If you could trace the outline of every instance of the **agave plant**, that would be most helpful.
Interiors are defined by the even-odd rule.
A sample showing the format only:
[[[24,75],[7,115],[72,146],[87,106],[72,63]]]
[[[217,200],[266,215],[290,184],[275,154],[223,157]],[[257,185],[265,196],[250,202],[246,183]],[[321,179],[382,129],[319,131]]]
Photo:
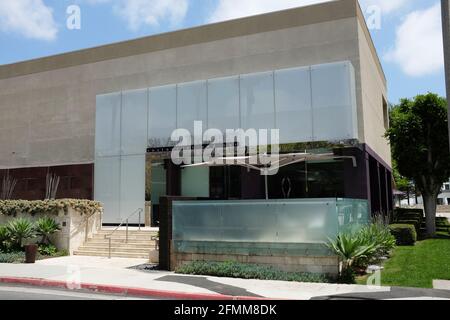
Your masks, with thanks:
[[[23,247],[23,241],[27,239],[35,238],[35,230],[32,222],[27,219],[19,218],[9,222],[6,226],[7,231],[10,238],[18,247]]]
[[[57,232],[61,230],[61,228],[59,224],[53,219],[48,217],[44,217],[39,219],[36,223],[36,232],[38,236],[42,237],[40,243],[43,244],[47,244],[45,245],[51,244],[50,241],[50,236]]]
[[[358,234],[342,233],[337,236],[336,240],[330,239],[327,245],[333,252],[341,258],[342,262],[342,268],[341,272],[346,270],[352,267],[354,263],[361,259],[366,258],[370,256],[375,252],[377,248],[376,244],[368,243],[363,240]]]

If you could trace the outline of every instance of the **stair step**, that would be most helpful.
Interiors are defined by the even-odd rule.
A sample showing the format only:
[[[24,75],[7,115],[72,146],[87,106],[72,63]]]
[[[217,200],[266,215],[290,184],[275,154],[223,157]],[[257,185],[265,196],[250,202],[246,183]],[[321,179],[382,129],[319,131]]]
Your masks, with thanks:
[[[99,238],[106,239],[111,237],[113,239],[126,239],[126,235],[116,234],[111,235],[107,234],[98,234],[94,235],[94,238]],[[154,238],[154,236],[146,235],[137,235],[129,234],[128,237],[130,240],[131,238],[138,239],[150,239]]]
[[[112,247],[110,252],[121,252],[134,253],[149,254],[150,251],[154,250],[154,247],[143,248],[123,247]],[[79,251],[88,251],[103,252],[108,253],[109,251],[109,247],[102,247],[87,245],[86,245],[79,248]]]
[[[120,243],[112,243],[111,246],[113,248],[118,248],[143,249],[154,248],[156,244],[140,244]],[[83,243],[82,247],[86,247],[86,246],[90,247],[103,248],[109,248],[109,244],[107,243],[88,242],[84,244]]]
[[[140,253],[119,252],[112,252],[111,256],[113,257],[126,258],[132,258],[149,259],[149,253],[144,254]],[[87,250],[79,250],[74,252],[74,255],[83,256],[91,256],[104,257],[108,257],[110,253],[106,252],[102,252]]]
[[[155,245],[155,241],[147,240],[130,240],[127,242],[123,240],[112,239],[111,242],[112,246],[119,245],[141,246],[153,246]],[[86,243],[94,243],[100,245],[104,245],[109,246],[109,240],[107,239],[91,239]]]
[[[158,231],[142,230],[128,230],[128,241],[126,241],[127,237],[127,231],[123,229],[114,231],[114,229],[103,229],[100,230],[77,250],[74,253],[74,255],[90,256],[109,257],[109,245],[110,241],[107,237],[111,237],[111,257],[136,258],[149,259],[150,255],[150,252],[154,251],[156,242],[152,238],[158,235]]]
[[[129,234],[144,235],[155,235],[159,232],[149,231],[143,231],[129,230],[128,232]],[[117,234],[126,234],[126,231],[124,230],[119,230],[113,231],[115,230],[99,230],[97,234],[112,234],[110,233]]]

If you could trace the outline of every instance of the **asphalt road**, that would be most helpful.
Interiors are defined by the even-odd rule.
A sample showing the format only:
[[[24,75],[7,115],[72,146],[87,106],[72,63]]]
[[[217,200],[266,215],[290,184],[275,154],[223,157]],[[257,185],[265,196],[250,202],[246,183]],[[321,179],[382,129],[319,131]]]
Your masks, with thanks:
[[[9,285],[0,285],[0,300],[142,300],[142,299],[131,297],[127,297],[115,295],[99,294],[80,291],[72,291],[60,289],[52,289],[32,287]]]

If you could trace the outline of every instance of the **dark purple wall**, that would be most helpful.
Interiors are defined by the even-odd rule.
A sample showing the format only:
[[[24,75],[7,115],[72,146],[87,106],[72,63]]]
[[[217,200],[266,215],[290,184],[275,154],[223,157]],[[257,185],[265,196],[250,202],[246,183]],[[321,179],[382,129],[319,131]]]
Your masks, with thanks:
[[[14,199],[35,200],[41,200],[45,198],[46,180],[47,173],[54,173],[60,177],[60,182],[56,198],[93,199],[94,164],[84,164],[82,165],[71,165],[47,167],[22,168],[16,169],[9,169],[10,176],[18,180],[13,196]],[[0,170],[0,179],[4,179],[3,178],[9,170]]]

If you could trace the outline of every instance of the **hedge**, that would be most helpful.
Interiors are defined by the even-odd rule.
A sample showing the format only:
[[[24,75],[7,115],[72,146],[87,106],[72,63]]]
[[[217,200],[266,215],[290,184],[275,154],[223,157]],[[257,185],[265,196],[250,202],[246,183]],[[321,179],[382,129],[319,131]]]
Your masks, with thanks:
[[[414,245],[417,240],[417,233],[415,228],[414,225],[410,224],[393,224],[389,226],[390,232],[391,230],[392,235],[394,235],[396,239],[397,245]]]
[[[0,215],[15,216],[19,213],[27,213],[33,216],[37,214],[52,214],[57,215],[62,209],[66,214],[69,208],[72,208],[83,215],[91,215],[101,211],[102,209],[100,202],[88,200],[68,199],[60,199],[56,200],[39,200],[35,201],[19,200],[0,200]]]
[[[398,219],[395,224],[406,225],[413,225],[417,234],[421,233],[420,232],[421,225],[421,221],[420,220],[416,220]]]
[[[256,265],[250,264],[244,264],[230,261],[224,262],[194,261],[177,268],[176,273],[182,274],[199,275],[247,279],[274,280],[301,282],[328,283],[330,280],[325,275],[308,273],[302,273],[284,272],[269,266]]]
[[[394,212],[396,216],[400,216],[406,214],[415,214],[419,215],[423,218],[424,217],[424,213],[423,209],[419,209],[403,208],[396,208],[394,211]]]

